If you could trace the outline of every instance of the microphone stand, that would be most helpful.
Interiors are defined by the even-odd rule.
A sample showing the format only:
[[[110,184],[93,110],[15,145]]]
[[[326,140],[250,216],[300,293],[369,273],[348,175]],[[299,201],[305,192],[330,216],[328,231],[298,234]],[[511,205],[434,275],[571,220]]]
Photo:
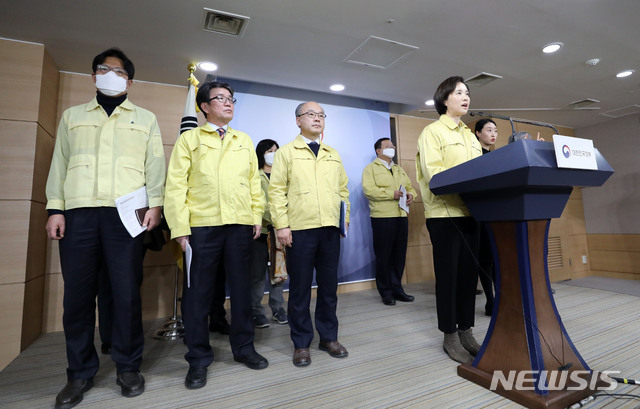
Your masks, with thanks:
[[[514,122],[522,123],[551,128],[555,133],[555,134],[559,134],[558,130],[554,126],[550,124],[520,119],[516,119],[506,116],[496,114],[492,114],[481,112],[471,112],[470,115],[473,116],[477,115],[480,116],[493,118],[507,120],[510,122],[512,129],[512,134],[515,134],[515,129]]]

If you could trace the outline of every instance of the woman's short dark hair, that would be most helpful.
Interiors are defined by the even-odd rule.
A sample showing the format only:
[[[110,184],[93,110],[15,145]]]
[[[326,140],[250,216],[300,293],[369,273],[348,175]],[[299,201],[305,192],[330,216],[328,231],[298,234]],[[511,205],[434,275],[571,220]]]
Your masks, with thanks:
[[[445,103],[451,93],[454,92],[458,83],[462,83],[466,86],[462,77],[458,76],[452,76],[443,81],[438,87],[434,95],[434,101],[437,113],[441,115],[446,113],[447,109]]]
[[[487,118],[483,118],[476,122],[475,127],[474,133],[477,137],[477,133],[481,132],[484,127],[487,123],[492,123],[496,126],[497,126],[495,122],[491,119]]]
[[[211,89],[220,88],[224,88],[230,92],[232,98],[234,94],[233,88],[228,84],[223,82],[214,81],[212,82],[206,82],[200,85],[197,92],[196,97],[196,103],[198,107],[202,112],[206,119],[207,115],[201,108],[201,103],[208,103],[210,98],[210,93]]]
[[[259,141],[256,147],[256,153],[258,160],[258,168],[261,169],[265,166],[264,154],[275,145],[278,150],[279,146],[275,140],[269,139],[264,139]]]
[[[129,80],[133,80],[135,72],[134,66],[131,60],[119,49],[115,48],[111,48],[101,53],[94,57],[92,64],[92,71],[95,75],[97,69],[97,65],[103,64],[107,57],[115,57],[121,60],[124,68],[127,73]]]

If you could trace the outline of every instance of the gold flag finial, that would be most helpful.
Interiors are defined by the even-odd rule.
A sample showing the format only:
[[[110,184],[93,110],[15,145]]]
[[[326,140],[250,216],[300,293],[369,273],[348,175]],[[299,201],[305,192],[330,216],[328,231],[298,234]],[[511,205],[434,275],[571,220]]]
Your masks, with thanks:
[[[192,63],[190,63],[187,67],[187,68],[192,75],[196,70],[197,69],[196,64]]]

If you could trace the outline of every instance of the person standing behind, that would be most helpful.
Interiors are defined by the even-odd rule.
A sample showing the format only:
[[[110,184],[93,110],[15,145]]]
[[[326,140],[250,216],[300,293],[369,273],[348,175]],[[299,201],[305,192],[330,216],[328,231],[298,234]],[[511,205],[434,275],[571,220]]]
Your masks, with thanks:
[[[482,287],[486,296],[485,315],[491,316],[494,304],[494,299],[493,282],[495,279],[493,260],[490,238],[485,225],[481,222],[480,229],[479,254],[479,265],[480,263],[479,277]],[[482,151],[483,155],[489,153],[491,148],[494,146],[498,136],[497,126],[493,120],[487,118],[483,118],[476,122],[474,132],[482,147]]]
[[[169,164],[165,198],[165,215],[173,237],[185,251],[188,244],[192,249],[192,259],[189,278],[185,279],[183,302],[183,318],[185,329],[185,340],[188,350],[185,357],[190,366],[184,382],[187,389],[196,389],[205,386],[207,379],[207,369],[213,360],[213,352],[209,340],[208,316],[211,308],[215,284],[223,262],[231,298],[231,325],[229,338],[234,359],[254,370],[268,367],[268,361],[254,350],[254,328],[250,318],[251,310],[249,263],[252,240],[259,237],[265,202],[264,194],[261,188],[256,156],[250,136],[227,126],[233,118],[235,101],[232,88],[228,84],[219,82],[208,82],[201,85],[196,96],[196,103],[207,119],[206,125],[183,132],[176,141]]]
[[[409,302],[414,301],[414,297],[404,292],[401,281],[405,266],[408,232],[408,223],[407,212],[399,207],[399,199],[404,195],[400,188],[404,187],[407,192],[406,203],[410,207],[416,193],[405,171],[391,160],[395,155],[395,148],[390,138],[381,138],[373,144],[377,158],[363,169],[362,184],[364,195],[369,201],[373,239],[374,251],[376,258],[376,286],[385,305],[395,305],[396,301]]]
[[[82,401],[84,392],[92,388],[99,361],[94,345],[96,296],[98,292],[100,271],[104,261],[113,295],[113,326],[111,355],[116,364],[117,381],[123,396],[134,397],[144,392],[145,381],[140,372],[144,342],[142,326],[140,287],[143,274],[143,234],[132,238],[121,221],[114,200],[145,186],[150,206],[143,219],[143,226],[150,230],[159,224],[163,202],[165,167],[163,144],[155,114],[131,104],[126,95],[134,77],[134,65],[119,49],[108,49],[94,58],[92,79],[98,91],[96,97],[88,103],[66,109],[60,121],[46,188],[48,217],[46,229],[49,238],[59,240],[60,258],[64,283],[63,318],[68,364],[66,385],[56,397],[56,408],[72,408]]]
[[[424,128],[418,139],[418,151],[416,159],[417,178],[420,186],[425,208],[426,223],[432,243],[434,268],[436,283],[436,299],[438,323],[438,329],[444,333],[443,349],[452,359],[462,363],[469,362],[480,348],[470,329],[474,325],[477,278],[477,267],[475,263],[478,249],[478,226],[458,194],[436,196],[429,190],[429,183],[432,177],[441,172],[481,155],[480,143],[466,125],[461,121],[461,117],[468,112],[470,100],[469,91],[462,77],[455,76],[447,79],[439,85],[434,95],[435,107],[440,116],[438,120]]]
[[[269,321],[265,316],[262,301],[264,293],[266,272],[269,260],[269,252],[267,240],[268,234],[268,229],[271,225],[271,218],[268,206],[269,201],[268,196],[269,181],[275,154],[279,147],[276,141],[269,139],[259,141],[256,147],[256,153],[258,160],[258,166],[260,170],[261,183],[267,202],[267,208],[263,216],[261,235],[258,239],[253,241],[251,259],[251,266],[252,318],[257,328],[265,328],[269,326]],[[283,307],[284,301],[283,294],[284,282],[273,284],[269,281],[269,305],[272,311],[272,319],[280,324],[288,324],[287,315]]]
[[[333,357],[340,358],[348,356],[348,350],[338,342],[337,295],[337,273],[340,250],[340,218],[341,200],[346,203],[345,228],[349,221],[348,179],[338,152],[319,139],[324,130],[326,114],[316,101],[299,104],[295,111],[296,123],[301,132],[294,140],[277,151],[275,157],[271,175],[269,190],[271,216],[280,243],[287,248],[287,270],[290,278],[288,308],[291,337],[294,345],[293,364],[297,366],[308,366],[311,362],[309,347],[314,336],[310,312],[311,289],[314,267],[316,271],[317,293],[315,320],[316,328],[320,337],[319,349],[326,351]]]

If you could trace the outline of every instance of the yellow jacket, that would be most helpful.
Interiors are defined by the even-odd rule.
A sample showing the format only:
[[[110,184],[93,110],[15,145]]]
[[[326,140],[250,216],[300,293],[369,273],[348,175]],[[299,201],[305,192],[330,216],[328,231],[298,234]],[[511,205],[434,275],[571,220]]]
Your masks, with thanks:
[[[415,197],[416,193],[412,186],[408,176],[402,168],[395,163],[391,166],[392,172],[390,172],[381,159],[378,158],[364,168],[362,176],[362,186],[365,197],[369,200],[370,214],[371,217],[387,218],[396,217],[407,217],[407,213],[398,206],[399,201],[394,199],[394,191],[399,190],[400,185],[404,186],[408,192]]]
[[[269,187],[271,217],[274,227],[278,229],[289,227],[293,230],[300,230],[331,226],[339,227],[340,211],[340,202],[345,201],[347,205],[346,222],[349,222],[349,192],[347,187],[348,179],[339,155],[337,151],[324,143],[320,143],[320,147],[317,158],[299,134],[294,140],[276,151]]]
[[[270,180],[266,173],[265,173],[263,169],[259,170],[261,181],[261,187],[265,195],[266,204],[265,209],[262,220],[262,225],[261,234],[268,234],[268,226],[272,224],[269,207],[269,199],[268,192]]]
[[[157,121],[154,114],[133,104],[127,99],[116,108],[109,117],[95,98],[88,103],[69,108],[63,114],[59,124],[51,165],[46,187],[47,209],[65,210],[83,207],[114,207],[116,198],[146,186],[150,207],[162,206],[163,202],[165,173],[166,169],[163,146]]]
[[[431,178],[438,173],[482,155],[481,144],[466,125],[461,120],[458,125],[449,117],[443,113],[438,120],[424,128],[418,139],[418,152],[416,158],[416,165],[417,177],[420,187],[425,209],[425,218],[440,217],[458,217],[471,216],[458,194],[435,196],[428,187]]]
[[[190,227],[217,226],[231,224],[258,225],[262,223],[265,201],[257,165],[257,159],[252,142],[248,135],[229,127],[223,141],[215,129],[209,124],[182,133],[175,144],[169,164],[165,196],[165,215],[173,238],[192,234]]]

